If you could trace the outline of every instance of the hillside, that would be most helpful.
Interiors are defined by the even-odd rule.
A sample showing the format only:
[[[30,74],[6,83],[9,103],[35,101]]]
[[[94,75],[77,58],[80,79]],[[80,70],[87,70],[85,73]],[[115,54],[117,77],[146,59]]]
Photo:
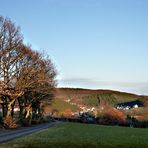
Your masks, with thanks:
[[[72,105],[69,103],[61,99],[59,99],[55,98],[52,102],[52,105],[49,105],[45,106],[44,111],[45,109],[45,114],[47,114],[52,113],[52,114],[60,116],[61,115],[65,112],[70,109],[71,112],[75,112],[80,110],[76,105]]]
[[[55,98],[64,100],[68,100],[74,103],[80,104],[88,106],[98,106],[101,101],[107,101],[109,104],[114,105],[118,103],[126,102],[129,101],[140,100],[144,101],[145,104],[147,104],[148,96],[141,96],[134,94],[123,92],[116,91],[110,90],[95,90],[83,89],[65,88],[59,88],[56,90],[55,97]]]
[[[93,113],[98,112],[99,106],[103,104],[109,104],[109,105],[114,107],[116,104],[126,102],[138,100],[142,101],[144,103],[144,107],[140,107],[136,109],[124,110],[123,111],[125,115],[131,115],[142,120],[144,119],[148,119],[148,96],[142,96],[134,94],[123,92],[116,91],[110,90],[96,90],[82,89],[76,88],[78,89],[70,88],[57,88],[54,95],[55,95],[55,98],[50,106],[46,106],[45,110],[46,114],[48,114],[54,112],[56,113],[53,115],[59,116],[67,114],[71,114],[82,111],[92,111],[92,107],[93,109]]]

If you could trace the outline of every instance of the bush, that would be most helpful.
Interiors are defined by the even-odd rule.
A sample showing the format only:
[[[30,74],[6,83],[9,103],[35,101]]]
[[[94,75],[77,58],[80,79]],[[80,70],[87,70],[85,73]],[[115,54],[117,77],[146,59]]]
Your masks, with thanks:
[[[12,117],[5,117],[3,120],[3,121],[2,125],[3,123],[2,127],[6,129],[14,129],[18,127],[18,126],[14,120],[13,121]]]
[[[62,113],[64,117],[69,118],[67,117],[71,117],[73,113],[71,109],[69,108],[67,109]]]
[[[128,115],[127,116],[126,121],[126,125],[131,127],[140,128],[148,128],[148,121],[140,121],[135,118]]]
[[[101,115],[102,116],[97,117],[97,123],[108,125],[124,125],[126,122],[124,113],[110,106],[105,106],[103,111]]]

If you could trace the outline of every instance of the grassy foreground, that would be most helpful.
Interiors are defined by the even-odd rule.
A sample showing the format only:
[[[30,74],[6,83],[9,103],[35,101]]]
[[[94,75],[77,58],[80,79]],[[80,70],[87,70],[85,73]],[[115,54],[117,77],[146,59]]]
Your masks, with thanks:
[[[63,148],[67,147],[68,148],[76,147],[78,148],[83,147],[90,148],[88,147],[105,148],[114,148],[118,147],[123,148],[148,148],[148,129],[138,129],[121,127],[113,126],[115,127],[108,126],[94,125],[90,124],[70,123],[61,123],[53,127],[37,133],[32,135],[17,139],[10,142],[6,143],[0,145],[0,148],[18,147],[19,148],[24,147],[33,148],[44,148],[63,147]]]

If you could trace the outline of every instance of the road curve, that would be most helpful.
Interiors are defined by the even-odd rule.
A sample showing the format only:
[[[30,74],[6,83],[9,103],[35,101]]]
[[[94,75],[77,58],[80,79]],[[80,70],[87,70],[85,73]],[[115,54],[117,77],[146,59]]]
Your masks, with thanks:
[[[24,136],[40,131],[44,129],[46,129],[53,126],[58,124],[59,123],[61,122],[57,121],[56,122],[46,123],[41,124],[34,126],[21,129],[11,130],[6,131],[2,132],[0,132],[0,143],[6,142],[7,141],[12,140],[16,138]]]

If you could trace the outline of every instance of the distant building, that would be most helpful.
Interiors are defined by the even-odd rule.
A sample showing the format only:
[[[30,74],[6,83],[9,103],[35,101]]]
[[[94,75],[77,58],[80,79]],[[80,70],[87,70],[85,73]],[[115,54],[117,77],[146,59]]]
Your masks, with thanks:
[[[134,101],[133,101],[121,103],[115,105],[115,108],[121,110],[128,110],[134,108],[143,107],[144,105],[144,103],[142,101],[138,100]]]

